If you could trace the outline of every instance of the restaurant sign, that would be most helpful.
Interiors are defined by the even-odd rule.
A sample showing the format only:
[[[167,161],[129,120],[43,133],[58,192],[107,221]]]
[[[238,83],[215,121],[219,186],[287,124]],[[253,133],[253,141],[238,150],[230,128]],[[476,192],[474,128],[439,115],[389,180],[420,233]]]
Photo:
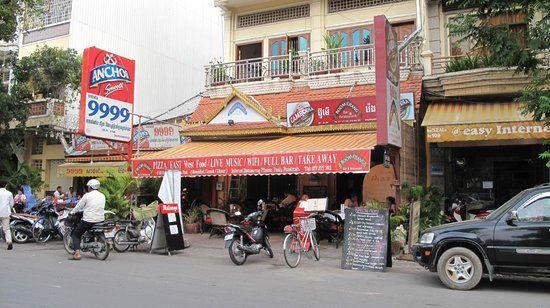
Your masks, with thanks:
[[[178,130],[177,126],[170,124],[149,124],[133,128],[133,149],[137,150],[139,145],[139,150],[162,149],[166,149],[177,146],[183,143]],[[111,149],[106,143],[99,139],[89,138],[85,136],[76,134],[73,138],[70,148],[66,150],[67,155],[74,156],[84,155],[88,152],[93,151],[107,151]],[[111,145],[120,151],[124,151],[124,143],[110,142]]]
[[[368,96],[364,97],[360,97],[306,102],[295,102],[287,104],[287,127],[302,127],[332,124],[342,124],[364,122],[376,120],[376,100],[374,96]]]
[[[374,19],[375,43],[375,64],[377,115],[377,141],[378,145],[393,145],[400,148],[402,144],[401,133],[400,96],[400,87],[399,54],[398,49],[397,34],[384,15],[377,15]]]
[[[111,173],[118,175],[126,174],[128,173],[127,164],[104,164],[100,163],[92,164],[73,164],[70,163],[61,165],[57,169],[57,177],[90,177],[94,178],[101,177],[109,177]]]
[[[246,155],[198,157],[171,159],[133,160],[133,177],[161,177],[166,170],[181,170],[182,176],[191,177],[203,176],[252,175],[306,174],[315,173],[367,173],[370,168],[370,150],[345,150],[341,151],[301,152],[278,154]]]
[[[90,137],[122,142],[129,142],[132,137],[132,120],[134,97],[134,79],[135,61],[110,52],[93,47],[89,47],[84,50],[82,61],[81,92],[79,123],[79,134]]]
[[[527,121],[527,122],[488,123],[467,124],[455,125],[442,125],[426,126],[427,142],[442,142],[465,141],[505,140],[514,139],[546,139],[550,138],[550,127],[541,123]]]

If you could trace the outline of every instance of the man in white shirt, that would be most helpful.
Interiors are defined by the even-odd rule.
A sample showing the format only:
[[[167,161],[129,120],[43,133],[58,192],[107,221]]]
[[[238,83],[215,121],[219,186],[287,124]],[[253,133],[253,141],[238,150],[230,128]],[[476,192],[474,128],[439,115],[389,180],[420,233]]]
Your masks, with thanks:
[[[60,186],[58,186],[54,192],[54,198],[59,199],[63,198],[62,197],[62,187]]]
[[[10,217],[12,209],[14,205],[14,201],[13,194],[5,188],[7,184],[5,181],[0,181],[0,222],[2,226],[6,241],[8,250],[12,250],[13,246],[12,245],[12,241],[10,227]]]
[[[83,216],[81,222],[71,234],[72,247],[75,252],[70,259],[73,260],[81,260],[80,247],[81,239],[84,233],[92,228],[94,224],[104,221],[104,211],[106,199],[103,193],[99,192],[100,182],[96,179],[91,179],[87,184],[88,191],[77,204],[73,210],[71,210],[70,214],[74,214],[78,212],[83,212]]]

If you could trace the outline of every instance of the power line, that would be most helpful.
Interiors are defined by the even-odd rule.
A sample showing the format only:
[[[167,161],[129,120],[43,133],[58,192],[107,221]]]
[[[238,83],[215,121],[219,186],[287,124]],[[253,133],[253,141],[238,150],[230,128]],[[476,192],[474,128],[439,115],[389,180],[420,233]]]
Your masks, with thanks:
[[[203,97],[203,93],[205,93],[201,91],[195,95],[181,103],[156,116],[148,119],[146,122],[145,122],[141,124],[146,124],[151,121],[161,121],[157,119],[169,113],[174,110],[188,103],[198,97]],[[187,115],[189,114],[184,114]]]

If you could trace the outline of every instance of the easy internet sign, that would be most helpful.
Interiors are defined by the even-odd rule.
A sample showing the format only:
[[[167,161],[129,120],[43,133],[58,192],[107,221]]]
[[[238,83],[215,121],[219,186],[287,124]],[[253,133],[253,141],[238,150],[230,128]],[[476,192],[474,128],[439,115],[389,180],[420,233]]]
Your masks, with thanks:
[[[134,81],[135,61],[95,47],[90,47],[84,50],[83,58],[81,83],[82,87],[80,105],[79,128],[79,134],[89,137],[122,142],[129,142],[132,138],[132,120],[134,97]]]

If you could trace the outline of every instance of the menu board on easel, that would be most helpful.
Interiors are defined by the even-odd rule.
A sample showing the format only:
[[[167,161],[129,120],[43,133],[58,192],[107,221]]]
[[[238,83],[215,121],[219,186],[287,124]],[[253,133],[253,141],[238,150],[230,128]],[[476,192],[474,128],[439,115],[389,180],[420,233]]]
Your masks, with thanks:
[[[386,267],[391,265],[391,259],[388,259],[390,246],[389,243],[389,213],[387,209],[347,208],[345,211],[344,242],[342,253],[341,266],[342,269],[364,270],[375,271],[385,271]]]

